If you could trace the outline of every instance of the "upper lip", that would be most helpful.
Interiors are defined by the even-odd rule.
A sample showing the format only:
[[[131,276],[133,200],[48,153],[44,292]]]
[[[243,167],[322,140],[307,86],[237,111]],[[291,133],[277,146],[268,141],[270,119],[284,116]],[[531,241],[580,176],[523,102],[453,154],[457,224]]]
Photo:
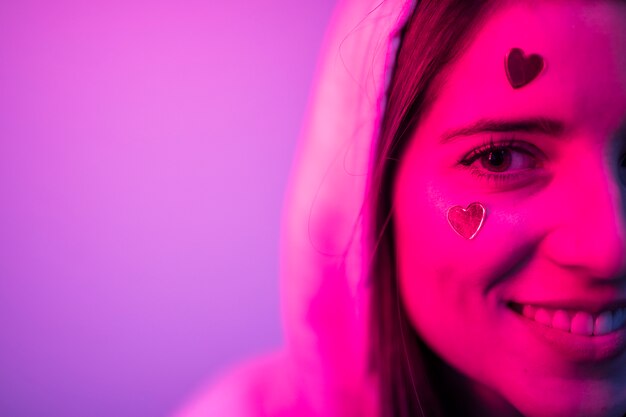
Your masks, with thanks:
[[[597,314],[601,312],[615,310],[621,308],[626,308],[626,298],[616,299],[582,299],[569,298],[571,299],[538,301],[536,300],[512,300],[509,302],[520,305],[528,305],[539,308],[543,308],[555,310],[584,311],[593,314]]]

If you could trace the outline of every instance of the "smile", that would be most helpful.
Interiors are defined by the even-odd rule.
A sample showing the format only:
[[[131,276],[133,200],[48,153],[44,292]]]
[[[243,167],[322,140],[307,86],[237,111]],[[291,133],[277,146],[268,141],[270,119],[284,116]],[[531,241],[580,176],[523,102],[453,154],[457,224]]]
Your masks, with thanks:
[[[592,314],[585,311],[579,311],[548,308],[510,302],[509,307],[514,311],[533,321],[542,325],[581,336],[598,336],[608,334],[624,327],[626,323],[626,308],[619,308],[603,311],[597,314]]]

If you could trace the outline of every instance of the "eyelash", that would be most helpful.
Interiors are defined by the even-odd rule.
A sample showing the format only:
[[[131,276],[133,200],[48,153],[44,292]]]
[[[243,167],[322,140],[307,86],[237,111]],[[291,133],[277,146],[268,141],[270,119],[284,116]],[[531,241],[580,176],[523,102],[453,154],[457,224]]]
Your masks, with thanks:
[[[502,140],[496,143],[493,137],[464,156],[457,163],[467,168],[471,174],[481,180],[489,182],[493,182],[498,184],[510,182],[528,175],[526,169],[516,173],[489,173],[478,168],[472,167],[473,164],[482,157],[492,152],[504,150],[515,151],[526,155],[533,158],[538,159],[539,150],[532,151],[528,148],[535,146],[530,145],[526,142],[518,140],[513,137]]]

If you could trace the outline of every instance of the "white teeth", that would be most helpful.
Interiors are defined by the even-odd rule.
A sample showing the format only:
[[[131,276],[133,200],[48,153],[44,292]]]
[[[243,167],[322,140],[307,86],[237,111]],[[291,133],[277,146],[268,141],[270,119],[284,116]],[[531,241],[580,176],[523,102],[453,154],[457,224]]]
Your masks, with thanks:
[[[571,324],[570,332],[574,334],[589,336],[593,334],[594,322],[592,317],[589,313],[583,312],[577,312],[572,319]]]
[[[595,316],[583,311],[577,311],[555,310],[547,308],[534,306],[526,304],[522,305],[518,304],[517,312],[528,318],[546,326],[579,335],[586,336],[594,335],[599,336],[607,334],[622,328],[626,325],[626,308],[620,308],[610,311],[605,311]]]
[[[522,310],[522,314],[526,317],[531,318],[529,319],[534,319],[536,310],[536,308],[530,305],[524,305]]]
[[[543,308],[538,308],[535,313],[535,315],[534,320],[542,324],[550,326],[552,323],[552,313],[547,310]]]
[[[609,333],[613,330],[613,314],[609,311],[605,311],[595,318],[593,332],[594,335],[601,335]]]
[[[565,331],[570,331],[571,321],[569,316],[566,312],[562,310],[557,310],[554,315],[552,322],[552,327]]]

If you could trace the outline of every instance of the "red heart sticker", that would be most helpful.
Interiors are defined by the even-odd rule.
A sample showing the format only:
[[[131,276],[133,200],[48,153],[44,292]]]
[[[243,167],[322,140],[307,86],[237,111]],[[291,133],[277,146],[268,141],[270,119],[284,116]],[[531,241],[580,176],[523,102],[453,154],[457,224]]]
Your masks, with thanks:
[[[469,205],[466,210],[460,206],[455,206],[450,208],[447,213],[447,219],[452,229],[461,236],[467,239],[473,239],[477,234],[484,222],[486,215],[486,209],[481,203],[475,202]]]
[[[539,55],[535,54],[526,57],[520,48],[514,48],[510,50],[505,59],[505,69],[507,77],[512,87],[516,89],[520,88],[529,83],[539,75],[545,66],[543,58]]]

